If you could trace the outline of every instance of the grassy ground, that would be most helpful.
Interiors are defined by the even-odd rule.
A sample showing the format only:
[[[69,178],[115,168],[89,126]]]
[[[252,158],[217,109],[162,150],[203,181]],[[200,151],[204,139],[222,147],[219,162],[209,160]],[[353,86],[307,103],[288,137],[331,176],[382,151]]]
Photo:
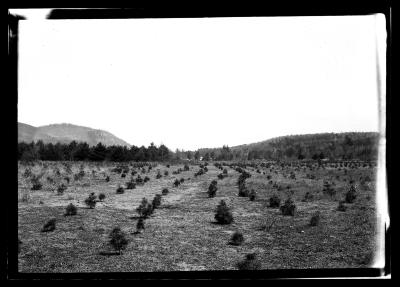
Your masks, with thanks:
[[[125,179],[118,173],[110,172],[115,165],[84,163],[85,176],[80,180],[73,180],[73,174],[79,172],[79,164],[73,164],[68,187],[64,194],[58,196],[56,187],[68,173],[61,163],[51,163],[46,167],[38,164],[31,168],[33,174],[44,173],[41,180],[43,188],[37,191],[30,190],[31,184],[28,177],[24,176],[26,166],[19,165],[19,237],[22,242],[19,257],[19,272],[118,272],[208,270],[234,270],[247,253],[255,252],[262,269],[293,268],[335,268],[366,267],[371,263],[376,239],[375,228],[376,213],[375,204],[374,169],[370,167],[344,170],[336,168],[305,170],[292,167],[270,169],[259,167],[260,174],[256,169],[246,168],[252,176],[246,180],[247,188],[257,191],[257,198],[254,202],[245,197],[238,197],[237,180],[240,174],[227,166],[228,177],[218,181],[217,175],[222,172],[210,163],[207,173],[197,177],[193,175],[200,167],[193,166],[177,175],[171,173],[184,165],[167,167],[162,164],[143,174],[137,169],[143,178],[148,175],[150,181],[122,194],[116,194],[117,185],[125,186],[130,177],[130,171]],[[150,201],[164,188],[168,188],[170,192],[162,197],[161,205],[145,223],[145,230],[139,234],[135,234],[138,215],[135,210],[144,196]],[[116,255],[108,244],[108,234],[117,225],[127,234],[129,244],[121,255]],[[289,196],[294,199],[296,206],[295,216],[283,216],[279,209],[268,207],[269,197],[276,192],[283,201]],[[233,224],[221,225],[215,223],[214,216],[216,207],[223,198],[232,212],[234,219]],[[354,203],[348,204],[345,212],[337,211],[338,201],[344,198],[350,179],[356,180],[357,198]],[[83,201],[92,192],[106,194],[105,202],[98,202],[94,209],[87,208]],[[240,231],[245,239],[243,245],[237,246],[228,244],[234,231]],[[324,179],[333,181],[336,195],[330,196],[322,192]],[[215,178],[219,183],[216,197],[208,199],[207,190],[209,185]],[[50,218],[56,218],[56,229],[51,232],[40,232],[42,227]],[[79,208],[76,216],[64,216],[65,208],[71,202]],[[322,221],[316,226],[309,226],[310,218],[315,211],[320,211]],[[311,202],[302,201],[307,190],[315,196]],[[173,187],[174,178],[184,178],[185,182],[178,187]],[[360,178],[369,175],[371,182],[360,184]],[[282,187],[280,191],[269,182],[267,175],[271,175],[272,182]],[[157,169],[162,172],[163,178],[156,179]],[[306,174],[315,174],[315,179],[308,179]],[[290,172],[295,172],[296,179],[290,179]],[[105,182],[105,175],[110,175],[110,182]],[[164,170],[169,170],[169,176],[164,176]],[[61,171],[59,176],[55,171],[56,167]]]

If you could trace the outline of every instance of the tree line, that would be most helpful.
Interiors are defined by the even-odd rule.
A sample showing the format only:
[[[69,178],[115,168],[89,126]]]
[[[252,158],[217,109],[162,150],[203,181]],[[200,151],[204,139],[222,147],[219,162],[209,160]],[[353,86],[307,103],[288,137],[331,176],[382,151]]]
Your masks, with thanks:
[[[133,146],[129,148],[125,146],[106,146],[99,142],[96,146],[90,146],[85,142],[79,142],[73,141],[68,144],[56,143],[58,144],[48,143],[44,143],[42,141],[28,143],[22,142],[18,143],[18,160],[29,161],[36,160],[61,161],[65,160],[70,161],[113,161],[117,162],[130,161],[169,161],[172,157],[172,153],[165,145],[155,146],[152,142],[148,147],[142,146],[141,147]]]
[[[186,151],[177,149],[174,153],[164,145],[156,146],[152,143],[147,147],[106,146],[100,143],[95,146],[90,146],[86,143],[73,141],[69,144],[53,143],[44,144],[42,141],[27,143],[22,142],[18,144],[18,160],[49,160],[56,161],[60,160],[81,161],[87,160],[92,161],[145,161],[198,160],[208,161],[251,160],[259,159],[270,160],[298,160],[309,159],[318,160],[322,159],[341,160],[360,160],[371,161],[377,159],[379,133],[326,133],[322,134],[301,135],[281,137],[258,143],[229,148],[226,144],[222,148],[200,149],[193,151]]]

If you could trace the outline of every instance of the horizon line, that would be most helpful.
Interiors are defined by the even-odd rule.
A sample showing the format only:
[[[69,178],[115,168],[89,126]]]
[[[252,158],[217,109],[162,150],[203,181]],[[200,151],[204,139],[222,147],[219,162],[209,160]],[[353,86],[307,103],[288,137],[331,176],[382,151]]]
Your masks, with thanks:
[[[330,134],[340,134],[363,133],[375,133],[380,134],[380,131],[341,131],[339,132],[319,132],[313,133],[293,134],[289,134],[268,138],[264,140],[254,142],[235,145],[224,144],[222,146],[211,147],[202,147],[195,149],[191,149],[175,148],[176,151],[183,152],[192,151],[208,149],[215,149],[222,148],[223,146],[234,147],[239,147],[243,146],[256,144],[268,141],[285,137],[291,137],[311,135]],[[114,134],[106,130],[97,128],[93,128],[77,124],[68,123],[64,122],[60,123],[54,123],[37,126],[17,121],[17,123],[28,125],[37,128],[54,125],[70,125],[78,127],[88,128],[90,129],[104,131],[109,133],[115,136]],[[139,146],[139,145],[132,144],[123,139],[116,136],[119,139],[127,143],[131,146],[139,147],[144,146],[143,144]],[[153,140],[149,145],[154,142]],[[166,145],[162,143],[161,145]],[[166,147],[169,149],[171,148]]]

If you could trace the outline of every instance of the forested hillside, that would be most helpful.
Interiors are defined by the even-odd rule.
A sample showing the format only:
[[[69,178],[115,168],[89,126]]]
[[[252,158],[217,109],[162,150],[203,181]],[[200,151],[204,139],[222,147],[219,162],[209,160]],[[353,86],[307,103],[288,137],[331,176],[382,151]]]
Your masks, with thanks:
[[[287,136],[279,137],[256,143],[231,147],[225,146],[221,148],[207,149],[200,149],[196,152],[192,152],[193,157],[202,157],[207,160],[211,159],[222,160],[250,160],[257,159],[280,160],[309,159],[339,159],[348,160],[352,159],[367,160],[373,160],[377,158],[379,134],[372,132],[363,132],[355,133],[327,133]]]

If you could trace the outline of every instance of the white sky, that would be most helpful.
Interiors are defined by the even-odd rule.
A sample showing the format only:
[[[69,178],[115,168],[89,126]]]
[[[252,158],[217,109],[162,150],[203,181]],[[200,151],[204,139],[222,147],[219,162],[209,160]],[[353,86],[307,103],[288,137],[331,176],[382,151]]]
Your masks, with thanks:
[[[58,123],[68,123],[106,130],[134,145],[164,144],[171,149],[195,149],[205,147],[219,147],[225,144],[231,146],[261,141],[277,136],[321,132],[378,131],[378,101],[376,77],[376,33],[386,33],[383,15],[373,16],[322,17],[276,17],[172,19],[84,20],[28,20],[20,22],[18,121],[36,126]],[[384,58],[386,43],[380,43]]]

